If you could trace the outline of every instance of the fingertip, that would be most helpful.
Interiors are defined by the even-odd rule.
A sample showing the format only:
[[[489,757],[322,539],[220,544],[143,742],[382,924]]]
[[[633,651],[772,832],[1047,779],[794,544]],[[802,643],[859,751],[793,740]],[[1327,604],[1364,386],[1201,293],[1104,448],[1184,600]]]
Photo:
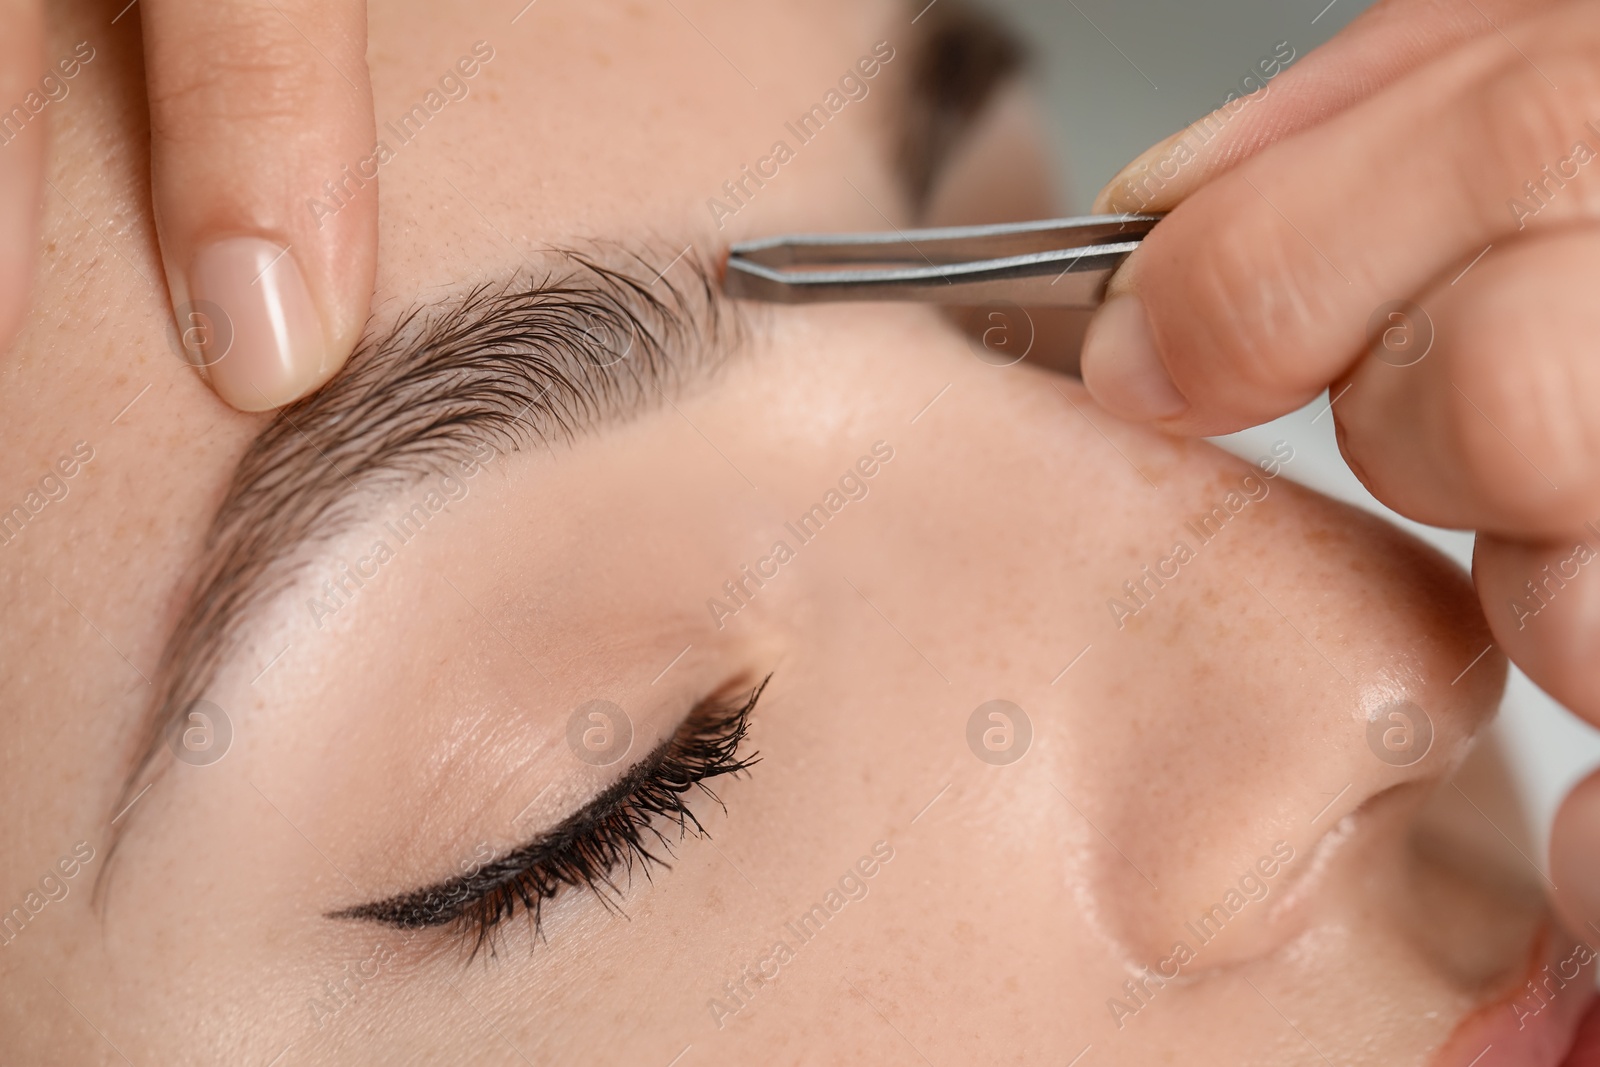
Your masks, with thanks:
[[[176,310],[185,345],[206,370],[209,383],[223,400],[241,411],[267,411],[296,401],[327,382],[348,355],[332,348],[306,279],[290,247],[256,236],[234,236],[208,242],[193,257],[186,276],[189,299]]]
[[[1113,414],[1129,421],[1146,422],[1177,417],[1189,409],[1188,401],[1175,386],[1163,360],[1143,300],[1133,292],[1114,296],[1098,310],[1088,329],[1082,349],[1081,372],[1085,386],[1098,403]]]
[[[1570,932],[1587,940],[1600,936],[1600,848],[1595,847],[1600,838],[1600,771],[1582,780],[1568,795],[1559,808],[1551,830],[1549,863],[1551,880],[1556,887],[1554,903],[1558,914]]]
[[[1600,534],[1591,526],[1573,532],[1568,539],[1538,543],[1510,540],[1479,530],[1473,553],[1473,575],[1488,622],[1499,646],[1535,683],[1577,715],[1600,726],[1600,670],[1593,651],[1600,636]]]
[[[1189,131],[1185,128],[1167,137],[1144,151],[1123,167],[1096,195],[1092,209],[1094,213],[1141,213],[1166,211],[1184,198],[1192,187],[1192,183],[1172,161],[1179,154],[1178,145]]]
[[[344,365],[360,336],[370,304],[377,254],[378,151],[366,57],[366,7],[357,1],[282,0],[269,5],[217,5],[198,0],[153,0],[142,9],[152,125],[152,195],[163,262],[184,346],[220,399],[243,411],[263,411],[287,405],[318,389]]]

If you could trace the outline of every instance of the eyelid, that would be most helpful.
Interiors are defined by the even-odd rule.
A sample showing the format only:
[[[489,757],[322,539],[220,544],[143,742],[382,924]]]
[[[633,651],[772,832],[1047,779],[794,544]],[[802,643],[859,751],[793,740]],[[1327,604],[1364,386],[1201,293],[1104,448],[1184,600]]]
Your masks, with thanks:
[[[368,919],[407,929],[443,925],[459,917],[464,905],[510,880],[514,873],[537,861],[540,854],[579,832],[583,826],[627,799],[674,742],[670,736],[596,797],[546,831],[482,865],[477,870],[377,901],[330,913],[328,917]]]
[[[271,421],[240,458],[212,521],[178,618],[166,637],[132,762],[107,817],[121,810],[168,765],[158,760],[169,724],[215,682],[273,596],[298,575],[303,549],[348,528],[364,492],[404,484],[416,474],[443,473],[486,441],[503,453],[536,446],[556,447],[660,403],[660,397],[703,377],[740,348],[746,335],[742,312],[721,294],[710,265],[695,253],[674,261],[681,244],[649,241],[637,246],[610,241],[550,252],[529,268],[413,308],[363,342],[343,372],[292,408],[292,418]],[[594,358],[596,318],[629,337],[628,359],[608,362]],[[109,830],[114,842],[140,817],[143,806]]]
[[[705,829],[683,800],[696,787],[721,805],[721,801],[704,783],[711,778],[740,772],[760,761],[757,752],[741,759],[737,751],[748,730],[750,714],[770,679],[770,675],[736,704],[709,698],[696,705],[676,731],[598,796],[546,832],[469,873],[379,900],[327,913],[326,918],[364,920],[409,930],[458,924],[475,952],[491,939],[499,924],[520,909],[527,911],[535,934],[540,935],[541,905],[569,888],[587,888],[611,908],[626,890],[613,879],[624,867],[630,875],[637,861],[648,875],[650,865],[670,866],[667,860],[651,851],[650,834],[670,856],[673,843],[653,820],[660,814],[679,824],[679,839],[690,831],[705,837]]]

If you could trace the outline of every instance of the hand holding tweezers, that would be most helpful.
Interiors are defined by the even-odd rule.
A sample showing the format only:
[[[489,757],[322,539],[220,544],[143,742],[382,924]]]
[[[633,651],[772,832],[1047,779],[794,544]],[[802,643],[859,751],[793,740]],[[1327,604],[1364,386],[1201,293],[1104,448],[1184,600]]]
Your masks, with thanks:
[[[1101,304],[1109,277],[1163,216],[1125,214],[1078,217],[993,225],[836,235],[791,235],[737,243],[730,248],[723,284],[724,291],[734,297],[785,303],[836,301],[911,301],[970,306],[1003,301],[1021,306],[1091,308]]]

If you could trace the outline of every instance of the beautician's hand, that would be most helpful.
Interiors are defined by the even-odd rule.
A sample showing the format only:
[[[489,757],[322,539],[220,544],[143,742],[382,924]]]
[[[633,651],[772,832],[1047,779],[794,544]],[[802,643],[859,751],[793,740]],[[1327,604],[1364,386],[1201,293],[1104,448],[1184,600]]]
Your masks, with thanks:
[[[366,61],[366,12],[363,0],[141,0],[121,17],[141,18],[151,125],[152,196],[168,288],[185,348],[223,400],[245,411],[275,408],[315,390],[345,363],[367,315],[376,270],[377,170],[361,174],[375,142],[372,96]],[[21,319],[34,262],[45,123],[69,103],[73,84],[113,42],[112,34],[46,55],[40,0],[0,0],[0,110],[29,117],[19,133],[0,146],[0,349],[9,343]]]
[[[1295,409],[1330,387],[1342,451],[1364,484],[1397,511],[1430,524],[1479,530],[1473,576],[1498,646],[1546,690],[1592,723],[1600,724],[1600,4],[1489,0],[1455,3],[1397,0],[1377,7],[1224,119],[1208,144],[1189,130],[1190,153],[1169,142],[1149,152],[1101,193],[1102,209],[1173,211],[1121,270],[1084,346],[1083,373],[1089,389],[1110,411],[1182,434],[1219,434],[1256,424]],[[1560,905],[1574,931],[1592,937],[1600,922],[1600,781],[1600,774],[1581,784],[1558,815],[1550,857]]]

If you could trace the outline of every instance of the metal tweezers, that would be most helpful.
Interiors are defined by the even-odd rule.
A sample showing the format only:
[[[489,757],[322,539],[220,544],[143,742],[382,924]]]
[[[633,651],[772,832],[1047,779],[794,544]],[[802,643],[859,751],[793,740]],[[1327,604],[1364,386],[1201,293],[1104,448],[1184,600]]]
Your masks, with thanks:
[[[1160,220],[1160,215],[1121,214],[1042,220],[1007,224],[871,233],[824,235],[791,235],[737,243],[730,248],[723,283],[724,292],[734,297],[783,303],[839,301],[912,301],[965,306],[1006,303],[1024,307],[1094,308],[1102,302],[1108,278]]]

